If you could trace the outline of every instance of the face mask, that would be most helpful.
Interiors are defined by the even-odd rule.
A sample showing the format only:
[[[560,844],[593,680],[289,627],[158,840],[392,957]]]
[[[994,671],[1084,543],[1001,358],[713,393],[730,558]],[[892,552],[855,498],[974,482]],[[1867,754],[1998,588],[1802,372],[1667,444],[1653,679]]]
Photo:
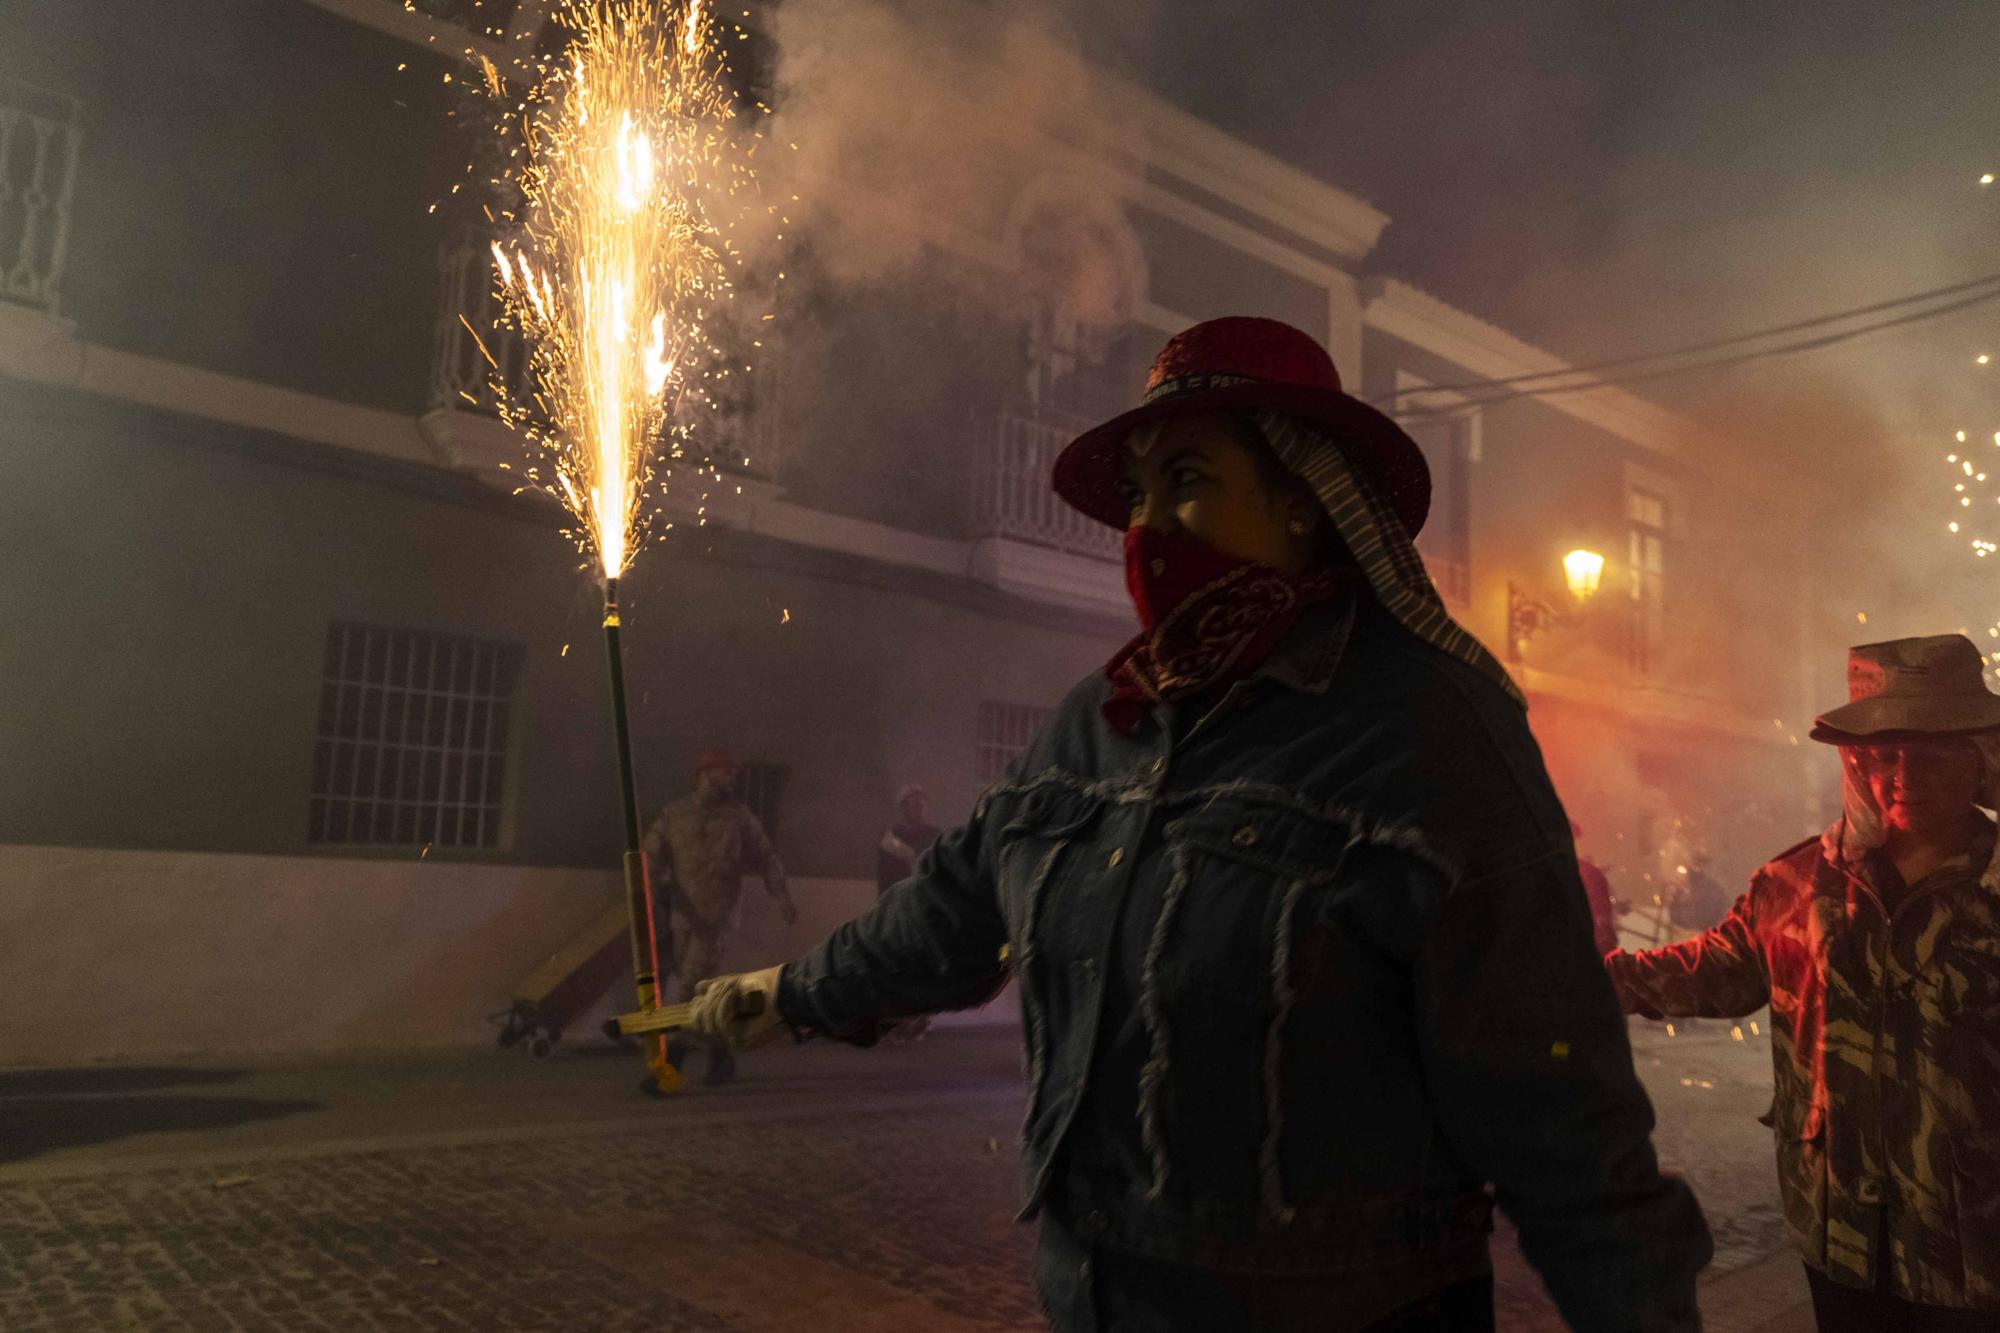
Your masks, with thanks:
[[[1162,533],[1140,525],[1127,529],[1124,546],[1126,586],[1143,629],[1149,631],[1191,595],[1233,571],[1254,563],[1225,553],[1185,533]]]

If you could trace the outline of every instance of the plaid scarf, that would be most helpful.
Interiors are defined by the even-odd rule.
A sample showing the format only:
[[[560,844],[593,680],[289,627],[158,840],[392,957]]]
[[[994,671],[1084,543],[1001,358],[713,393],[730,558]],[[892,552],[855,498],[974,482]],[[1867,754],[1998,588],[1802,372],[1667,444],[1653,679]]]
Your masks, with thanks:
[[[1278,411],[1260,410],[1254,420],[1280,461],[1313,490],[1379,602],[1406,630],[1489,677],[1525,710],[1527,701],[1502,665],[1468,632],[1453,621],[1430,580],[1419,555],[1393,510],[1372,493],[1330,438],[1308,423]]]

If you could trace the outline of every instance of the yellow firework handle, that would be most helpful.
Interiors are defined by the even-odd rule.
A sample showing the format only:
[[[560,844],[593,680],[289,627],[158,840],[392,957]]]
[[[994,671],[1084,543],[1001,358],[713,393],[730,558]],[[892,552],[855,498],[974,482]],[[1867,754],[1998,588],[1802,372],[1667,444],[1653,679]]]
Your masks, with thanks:
[[[604,1024],[606,1035],[614,1037],[636,1037],[685,1029],[691,1022],[693,1002],[683,1002],[622,1014]],[[763,992],[753,992],[737,996],[734,1016],[741,1018],[755,1017],[763,1012],[767,1001]]]

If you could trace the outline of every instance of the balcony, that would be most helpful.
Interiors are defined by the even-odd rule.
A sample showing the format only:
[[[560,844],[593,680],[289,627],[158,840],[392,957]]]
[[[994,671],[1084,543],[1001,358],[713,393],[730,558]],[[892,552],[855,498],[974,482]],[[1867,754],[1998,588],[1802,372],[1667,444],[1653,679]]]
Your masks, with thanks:
[[[1051,470],[1059,451],[1094,422],[1020,407],[1010,407],[976,420],[978,439],[968,535],[977,538],[1001,538],[1112,563],[1121,560],[1122,534],[1081,515],[1058,498],[1050,487]]]
[[[1055,496],[1049,485],[1055,457],[1068,443],[1096,422],[1017,406],[981,418],[976,426],[980,433],[969,534],[975,538],[1000,537],[1094,559],[1118,562],[1122,557],[1122,535],[1077,513]],[[1438,591],[1448,602],[1463,607],[1470,597],[1470,573],[1467,561],[1449,557],[1419,541],[1419,550]]]
[[[57,311],[80,141],[77,103],[72,99],[16,82],[0,80],[0,299],[51,314]]]
[[[495,383],[502,385],[511,401],[523,397],[528,381],[528,347],[518,330],[498,325],[503,307],[495,288],[492,260],[486,236],[469,229],[441,253],[441,289],[431,392],[431,407],[498,415]]]

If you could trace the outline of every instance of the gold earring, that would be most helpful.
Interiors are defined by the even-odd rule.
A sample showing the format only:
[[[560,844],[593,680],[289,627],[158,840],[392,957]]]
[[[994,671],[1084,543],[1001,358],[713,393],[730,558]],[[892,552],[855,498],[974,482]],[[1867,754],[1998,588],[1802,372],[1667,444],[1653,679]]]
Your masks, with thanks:
[[[1305,518],[1296,516],[1287,522],[1287,529],[1290,534],[1296,536],[1306,536],[1310,530],[1310,523]]]

